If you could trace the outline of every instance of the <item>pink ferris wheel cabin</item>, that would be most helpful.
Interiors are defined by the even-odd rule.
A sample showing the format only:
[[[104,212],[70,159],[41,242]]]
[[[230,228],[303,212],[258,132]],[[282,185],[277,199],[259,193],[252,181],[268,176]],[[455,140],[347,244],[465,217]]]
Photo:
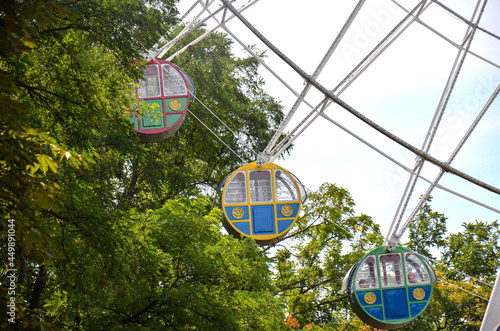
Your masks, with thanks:
[[[190,100],[194,95],[195,91],[193,83],[187,74],[182,70],[168,61],[159,58],[155,58],[148,62],[144,71],[144,76],[143,80],[139,81],[136,88],[136,94],[138,97],[138,104],[135,111],[131,113],[129,119],[134,125],[134,130],[140,134],[141,141],[145,143],[153,143],[162,141],[171,136],[178,131],[184,120]]]

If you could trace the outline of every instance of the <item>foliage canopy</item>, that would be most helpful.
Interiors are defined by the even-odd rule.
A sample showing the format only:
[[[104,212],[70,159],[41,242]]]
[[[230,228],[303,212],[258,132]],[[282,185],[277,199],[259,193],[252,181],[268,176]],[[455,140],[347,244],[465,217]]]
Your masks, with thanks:
[[[221,232],[220,211],[211,208],[211,196],[223,178],[243,162],[254,161],[255,152],[263,149],[283,118],[282,106],[265,91],[264,81],[258,76],[259,62],[252,58],[237,58],[231,53],[232,41],[224,34],[214,33],[173,60],[195,81],[198,99],[189,106],[193,116],[188,116],[180,131],[163,143],[141,144],[126,115],[133,107],[134,97],[129,86],[142,75],[140,57],[163,36],[174,36],[180,28],[170,31],[178,19],[174,0],[110,0],[102,1],[22,0],[0,2],[0,216],[2,276],[15,269],[15,324],[4,318],[11,295],[5,277],[0,281],[1,329],[125,329],[274,330],[296,328],[323,330],[370,330],[351,313],[347,299],[340,292],[341,280],[352,265],[368,251],[383,244],[379,227],[368,215],[355,215],[354,201],[347,190],[327,183],[311,194],[300,219],[284,241],[273,247],[260,248],[250,239],[239,241]],[[438,284],[431,308],[408,329],[427,330],[478,329],[486,303],[452,285],[459,286],[486,298],[491,290],[480,281],[492,282],[500,254],[498,222],[463,223],[463,232],[447,235],[445,216],[431,210],[429,199],[410,230],[408,247],[441,263],[435,265],[443,282]],[[205,32],[203,26],[182,39],[172,53]],[[15,228],[15,247],[7,234]],[[216,132],[221,140],[214,138],[206,127]],[[450,266],[466,273],[451,272]],[[436,249],[443,253],[434,257]]]

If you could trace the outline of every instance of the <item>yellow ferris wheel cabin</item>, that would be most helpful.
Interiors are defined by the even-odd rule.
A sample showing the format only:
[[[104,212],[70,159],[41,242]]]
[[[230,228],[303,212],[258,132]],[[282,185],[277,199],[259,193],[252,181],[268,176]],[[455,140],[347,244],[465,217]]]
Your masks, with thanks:
[[[290,229],[299,217],[299,212],[302,204],[306,198],[304,187],[296,177],[278,165],[269,162],[260,167],[254,161],[239,168],[228,176],[222,184],[223,188],[220,206],[223,212],[223,220],[226,231],[238,237],[251,237],[260,245],[270,245],[279,241]]]

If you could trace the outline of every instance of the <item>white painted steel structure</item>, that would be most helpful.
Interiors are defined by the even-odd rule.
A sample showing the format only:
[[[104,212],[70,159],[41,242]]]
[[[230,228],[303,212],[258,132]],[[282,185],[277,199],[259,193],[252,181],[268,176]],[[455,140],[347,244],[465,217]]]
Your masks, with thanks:
[[[469,50],[477,30],[498,40],[500,37],[480,26],[481,18],[487,4],[487,0],[478,0],[470,19],[464,17],[437,0],[420,0],[413,8],[408,9],[398,1],[392,0],[393,3],[406,12],[406,16],[390,30],[390,32],[330,91],[317,81],[318,77],[341,42],[346,32],[352,25],[366,1],[360,0],[355,7],[313,74],[309,75],[263,35],[242,15],[243,11],[255,4],[258,0],[247,1],[237,9],[233,6],[244,1],[214,0],[195,0],[190,12],[198,5],[203,8],[177,37],[158,49],[156,53],[162,56],[181,38],[210,20],[216,21],[216,25],[199,38],[169,57],[170,61],[220,27],[253,56],[297,98],[280,127],[265,149],[256,156],[257,162],[264,163],[271,162],[282,154],[317,118],[322,117],[408,172],[410,176],[386,238],[386,245],[395,247],[416,216],[426,199],[436,187],[500,214],[499,209],[439,184],[439,182],[445,173],[452,174],[489,191],[500,195],[500,189],[462,172],[450,165],[471,134],[499,94],[500,84],[494,90],[447,161],[443,162],[431,155],[431,148],[466,58],[471,56],[481,60],[495,68],[500,69],[500,65],[486,55]],[[402,35],[414,24],[419,24],[457,49],[457,53],[422,146],[417,148],[386,129],[341,99],[340,95],[345,91]],[[404,165],[389,154],[324,113],[331,104],[336,104],[372,128],[413,153],[417,157],[413,168]],[[265,61],[252,51],[226,23],[236,17],[271,51],[303,78],[306,87],[299,93],[295,90],[272,68]],[[457,43],[421,19],[423,13],[437,6],[467,26],[461,43]],[[488,306],[481,331],[496,330],[500,324],[500,314],[497,313],[500,306],[500,272]],[[411,198],[414,194],[416,183],[420,179],[430,184],[420,200],[401,226],[402,221]],[[298,108],[303,103],[311,110],[283,140],[279,140]],[[432,181],[422,175],[422,168],[427,162],[440,168],[439,174]],[[312,87],[324,95],[324,99],[315,107],[305,99]],[[217,9],[210,11],[211,5]]]

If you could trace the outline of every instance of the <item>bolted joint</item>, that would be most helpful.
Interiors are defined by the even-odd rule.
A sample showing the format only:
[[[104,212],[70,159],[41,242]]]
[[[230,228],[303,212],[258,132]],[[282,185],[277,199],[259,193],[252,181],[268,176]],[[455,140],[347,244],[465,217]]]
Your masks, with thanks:
[[[397,247],[400,240],[400,237],[394,233],[393,233],[389,239],[387,241],[387,249],[388,251],[392,251]]]
[[[256,162],[258,167],[260,168],[261,167],[265,164],[269,162],[270,156],[270,155],[265,152],[263,152],[263,153],[259,155]]]

